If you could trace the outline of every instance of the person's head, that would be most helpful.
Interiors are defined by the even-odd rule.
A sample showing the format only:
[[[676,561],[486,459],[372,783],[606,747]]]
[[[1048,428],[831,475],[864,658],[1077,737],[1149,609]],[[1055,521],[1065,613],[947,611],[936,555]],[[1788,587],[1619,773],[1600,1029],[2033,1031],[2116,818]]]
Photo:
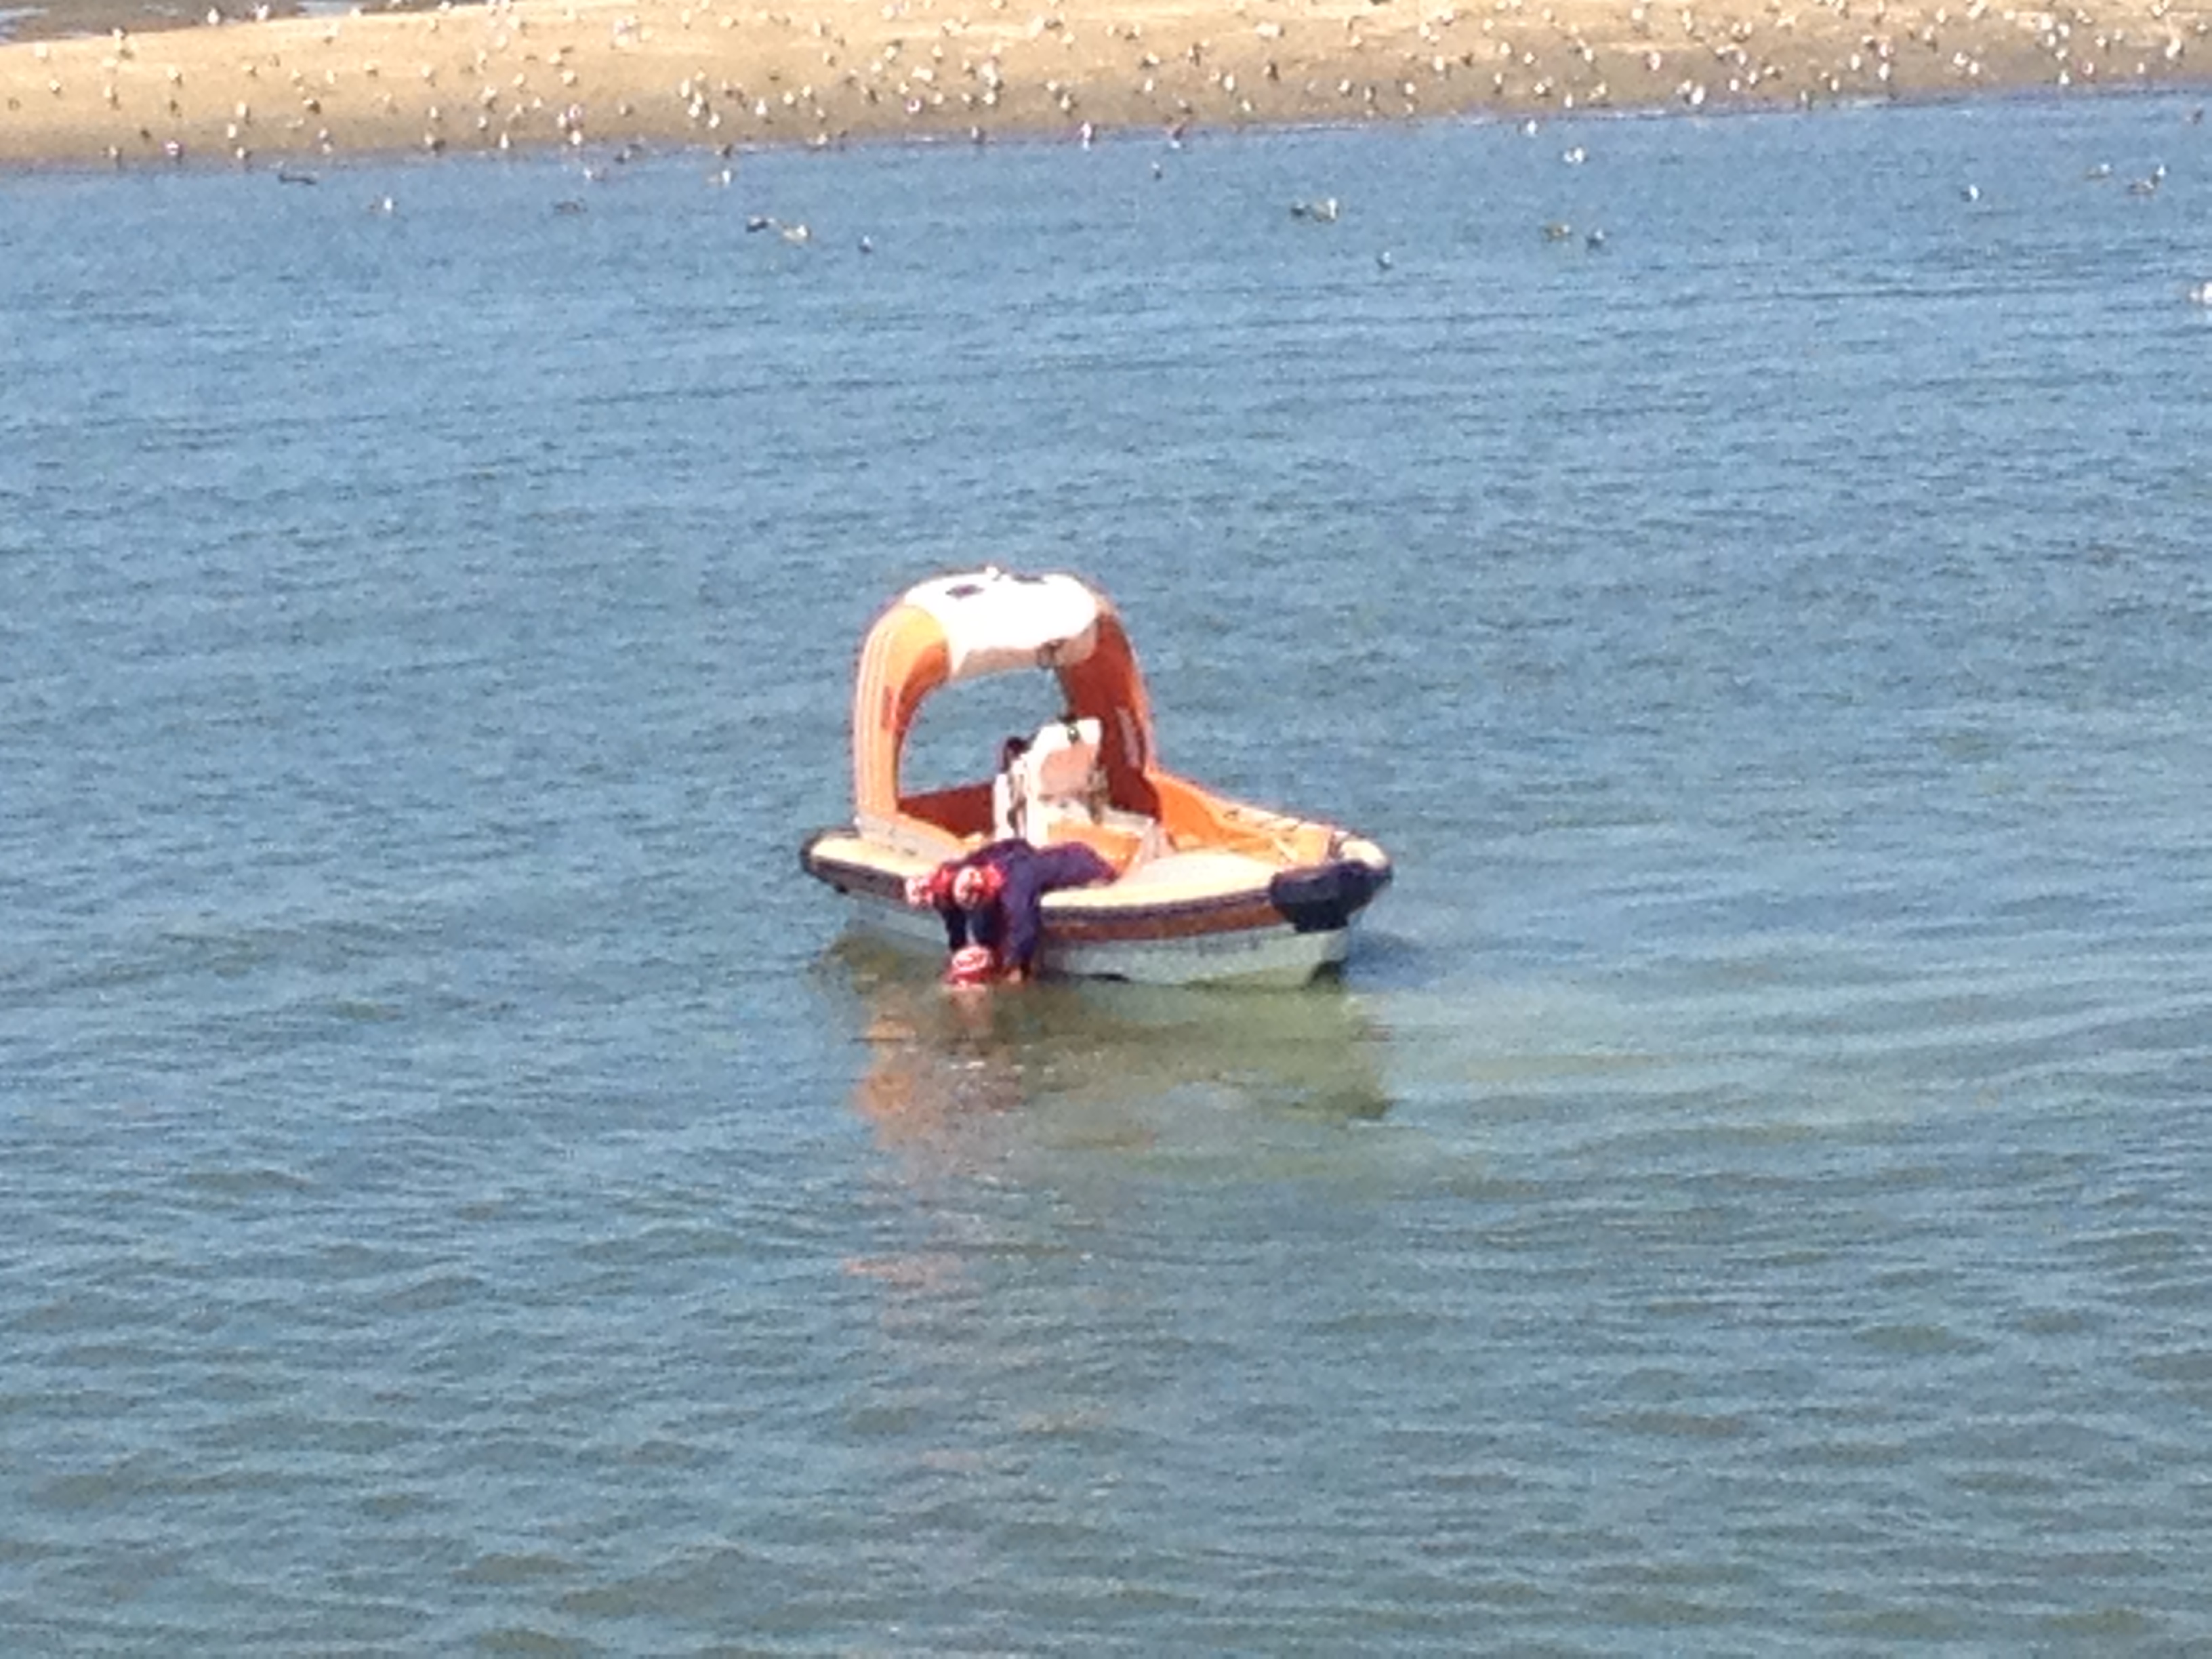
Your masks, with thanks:
[[[959,868],[953,878],[951,896],[955,904],[963,910],[972,911],[982,909],[996,899],[1004,884],[1004,875],[993,865],[965,865]]]
[[[999,759],[999,769],[1003,772],[1010,769],[1030,750],[1030,741],[1025,738],[1016,735],[1006,738],[1001,744]]]

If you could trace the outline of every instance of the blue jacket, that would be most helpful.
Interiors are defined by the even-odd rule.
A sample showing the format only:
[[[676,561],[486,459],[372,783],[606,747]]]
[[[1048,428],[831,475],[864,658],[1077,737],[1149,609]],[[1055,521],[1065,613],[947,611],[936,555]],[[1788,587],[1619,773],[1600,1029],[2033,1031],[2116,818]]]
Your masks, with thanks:
[[[988,866],[998,869],[1005,883],[994,902],[974,912],[963,910],[947,897],[937,905],[946,927],[949,949],[956,951],[971,942],[992,949],[1000,970],[1031,969],[1042,934],[1042,900],[1047,892],[1112,881],[1115,872],[1094,849],[1077,842],[1041,848],[1016,837],[991,843],[953,863],[950,868]]]

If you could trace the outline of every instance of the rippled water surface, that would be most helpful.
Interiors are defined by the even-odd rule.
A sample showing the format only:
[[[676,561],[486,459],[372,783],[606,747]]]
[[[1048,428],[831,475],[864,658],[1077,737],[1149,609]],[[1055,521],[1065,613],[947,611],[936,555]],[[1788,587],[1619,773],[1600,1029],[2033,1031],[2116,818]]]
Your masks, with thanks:
[[[2212,893],[2203,836],[2212,781],[2212,316],[2183,295],[2212,275],[2212,139],[2181,101],[2122,100],[1680,120],[744,158],[726,190],[691,155],[638,160],[596,181],[546,162],[337,169],[311,188],[214,172],[0,180],[0,1631],[22,1652],[1375,1651],[2179,1650],[2212,1643]],[[797,839],[844,811],[843,699],[860,632],[907,581],[979,561],[1080,569],[1117,596],[1149,665],[1168,758],[1229,788],[1367,828],[1402,866],[1341,982],[1285,996],[1044,987],[963,1013],[918,962],[839,939],[832,905],[794,876]]]

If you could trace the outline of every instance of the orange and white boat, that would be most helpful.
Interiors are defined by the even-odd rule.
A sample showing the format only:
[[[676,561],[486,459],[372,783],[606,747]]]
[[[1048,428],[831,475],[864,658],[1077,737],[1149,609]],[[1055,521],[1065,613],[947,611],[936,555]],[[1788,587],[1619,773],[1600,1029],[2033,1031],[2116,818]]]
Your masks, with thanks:
[[[1041,847],[1079,840],[1098,850],[1119,873],[1111,884],[1049,893],[1044,900],[1041,965],[1048,974],[1164,983],[1219,981],[1301,981],[1344,959],[1352,922],[1392,878],[1391,862],[1376,842],[1340,828],[1227,799],[1158,765],[1146,690],[1120,617],[1107,598],[1070,574],[1022,575],[991,568],[928,580],[908,591],[872,625],[861,650],[851,717],[854,821],[814,833],[801,849],[805,871],[852,901],[861,922],[943,946],[943,928],[934,913],[904,903],[905,880],[995,839],[1018,835]],[[925,701],[949,684],[1027,670],[1055,679],[1058,710],[996,775],[921,793],[905,793],[900,775],[908,737]]]

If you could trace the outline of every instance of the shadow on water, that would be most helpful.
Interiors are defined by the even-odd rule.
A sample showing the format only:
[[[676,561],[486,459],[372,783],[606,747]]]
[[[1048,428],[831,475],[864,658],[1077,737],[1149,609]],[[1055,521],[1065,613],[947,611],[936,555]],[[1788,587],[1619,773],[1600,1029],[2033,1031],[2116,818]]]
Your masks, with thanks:
[[[1345,1123],[1383,1118],[1392,1105],[1381,1061],[1388,1034],[1361,1000],[1333,979],[1294,990],[1166,988],[1098,982],[1038,984],[1006,992],[947,991],[922,957],[862,936],[845,937],[823,956],[824,982],[853,1000],[855,1031],[871,1055],[855,1090],[855,1107],[887,1137],[906,1139],[956,1133],[999,1114],[1045,1114],[1079,1139],[1150,1139],[1148,1127],[1181,1115],[1256,1112],[1273,1122]]]

